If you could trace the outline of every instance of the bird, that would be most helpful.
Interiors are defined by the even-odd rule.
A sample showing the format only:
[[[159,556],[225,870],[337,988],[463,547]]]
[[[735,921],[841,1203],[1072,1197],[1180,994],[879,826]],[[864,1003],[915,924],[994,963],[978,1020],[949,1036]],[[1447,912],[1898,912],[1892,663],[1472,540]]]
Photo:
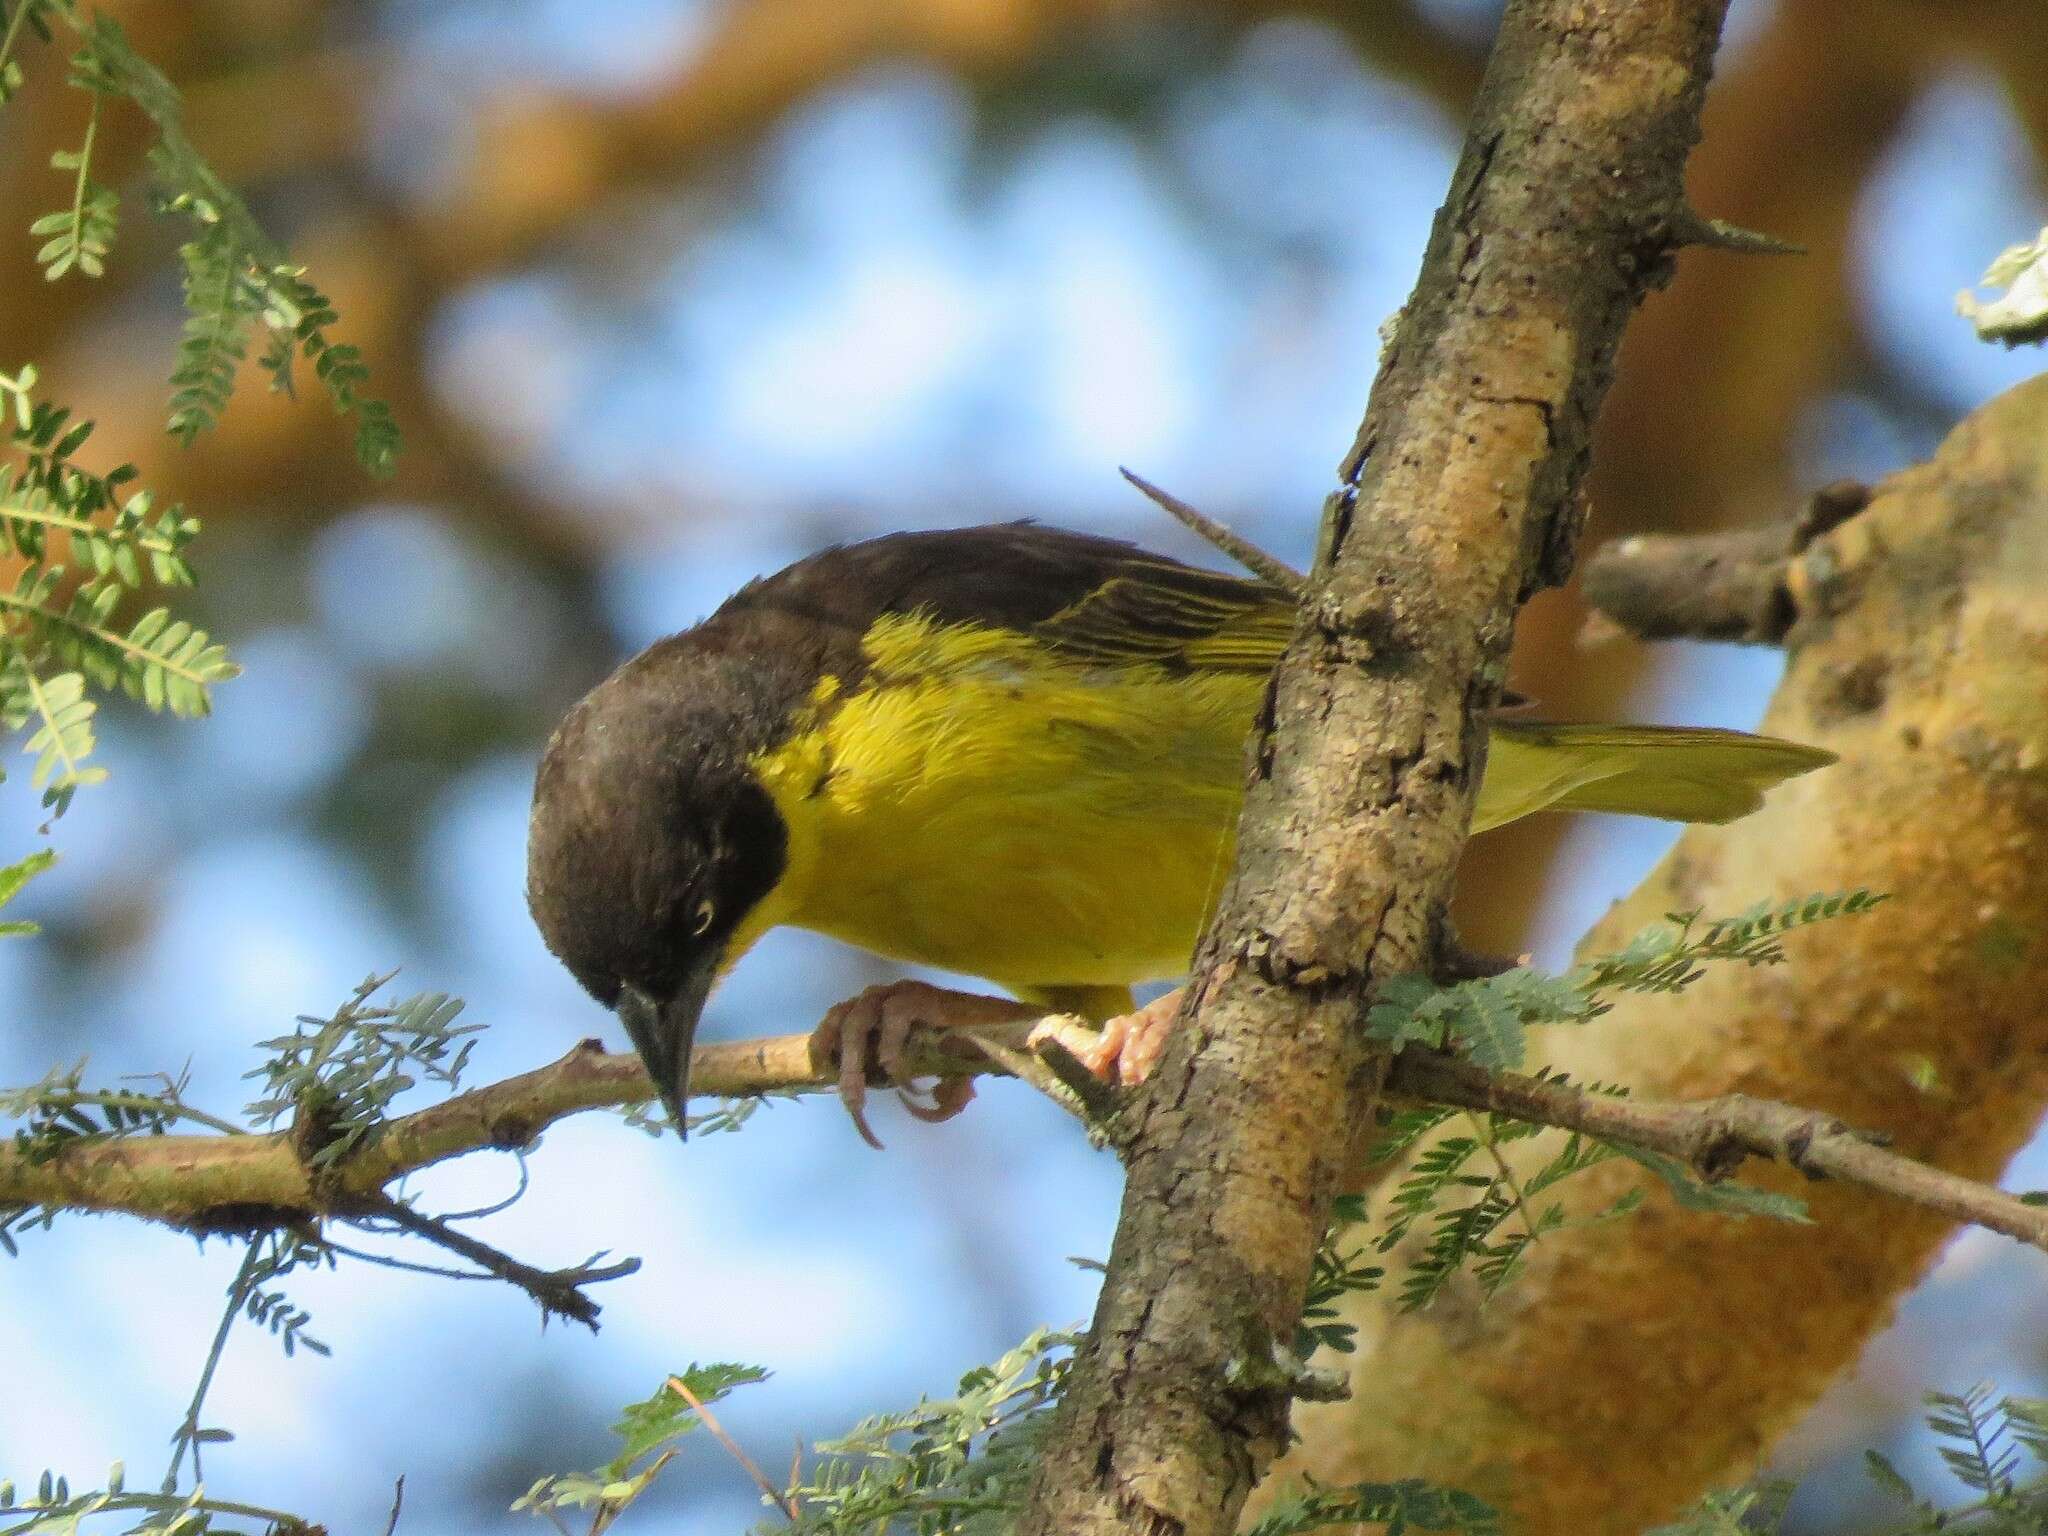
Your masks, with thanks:
[[[829,1011],[811,1041],[815,1060],[837,1063],[841,1093],[861,1135],[879,1147],[861,1108],[871,1068],[895,1085],[910,1033],[1064,1013],[1104,1026],[1083,1059],[1099,1074],[1131,1082],[1150,1065],[1176,994],[1136,1010],[1131,986],[1182,974],[1229,869],[1246,774],[1245,749],[1269,676],[1296,627],[1295,596],[1269,581],[1199,568],[1119,540],[1027,522],[897,533],[825,549],[743,587],[705,620],[636,654],[574,705],[548,740],[537,769],[528,840],[528,905],[545,942],[587,992],[616,1014],[680,1130],[696,1025],[714,986],[767,930],[788,924],[822,933],[888,958],[984,978],[1012,994],[998,999],[906,980],[871,988]],[[1754,811],[1772,785],[1835,761],[1831,752],[1777,738],[1712,728],[1550,723],[1496,711],[1471,831],[1477,833],[1543,810],[1604,811],[1696,822],[1724,822]],[[972,1091],[962,1076],[907,1105],[928,1120],[955,1114]]]

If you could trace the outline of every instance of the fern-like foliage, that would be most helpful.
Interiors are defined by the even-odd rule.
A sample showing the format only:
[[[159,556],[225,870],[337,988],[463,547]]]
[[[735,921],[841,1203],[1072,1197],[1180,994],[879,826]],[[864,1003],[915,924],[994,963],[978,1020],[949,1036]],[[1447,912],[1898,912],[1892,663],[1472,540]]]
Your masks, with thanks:
[[[1706,1495],[1678,1522],[1654,1528],[1647,1536],[1762,1536],[1779,1530],[1793,1490],[1791,1485],[1775,1479],[1732,1490],[1717,1490]]]
[[[774,1487],[749,1463],[777,1517],[754,1530],[803,1536],[1000,1536],[1013,1528],[1039,1460],[1043,1438],[1069,1374],[1077,1334],[1042,1328],[994,1362],[964,1374],[954,1396],[871,1417],[838,1439],[818,1443],[807,1467],[800,1455],[786,1487]],[[766,1379],[760,1369],[729,1364],[690,1368],[643,1402],[630,1405],[612,1428],[622,1443],[618,1456],[591,1472],[554,1475],[538,1479],[512,1507],[549,1518],[566,1532],[565,1514],[583,1512],[591,1536],[607,1531],[644,1494],[675,1454],[676,1441],[696,1428],[701,1417],[674,1385],[678,1379],[707,1407],[733,1389]],[[1250,1528],[1254,1536],[1285,1536],[1376,1522],[1393,1536],[1410,1531],[1453,1531],[1498,1536],[1500,1516],[1475,1497],[1415,1480],[1331,1488],[1309,1483]]]
[[[1360,1196],[1342,1196],[1334,1203],[1329,1231],[1313,1257],[1310,1281],[1295,1339],[1294,1353],[1305,1360],[1318,1348],[1327,1348],[1336,1353],[1351,1353],[1355,1348],[1356,1327],[1343,1321],[1339,1306],[1345,1296],[1377,1289],[1384,1278],[1384,1268],[1370,1260],[1370,1247],[1346,1247],[1350,1235],[1366,1218],[1366,1201]]]
[[[1922,1493],[1882,1452],[1865,1450],[1865,1469],[1878,1491],[1901,1513],[1902,1523],[1871,1526],[1883,1536],[2039,1536],[2048,1533],[2048,1399],[1999,1396],[1991,1385],[1980,1384],[1961,1393],[1927,1392],[1927,1422],[1946,1467],[1979,1498],[1966,1504],[1945,1506]],[[1649,1536],[1778,1536],[1792,1488],[1780,1481],[1747,1488],[1709,1493],[1679,1522],[1657,1528]]]
[[[1787,903],[1760,903],[1735,917],[1704,921],[1700,912],[1677,913],[1637,934],[1622,950],[1556,977],[1525,966],[1441,988],[1421,974],[1395,977],[1382,984],[1367,1017],[1367,1035],[1395,1047],[1412,1043],[1462,1053],[1490,1070],[1517,1070],[1526,1059],[1528,1029],[1541,1025],[1583,1023],[1608,1011],[1609,993],[1676,993],[1698,980],[1710,963],[1773,965],[1785,960],[1784,938],[1796,929],[1831,919],[1868,913],[1887,897],[1861,888],[1846,892],[1817,894]]]
[[[77,461],[93,426],[35,395],[36,371],[30,366],[11,378],[0,374],[0,400],[12,462],[0,463],[0,549],[20,559],[21,568],[10,589],[0,591],[0,728],[29,730],[26,749],[34,761],[32,779],[50,810],[61,814],[77,790],[105,776],[93,763],[95,702],[89,689],[124,691],[153,709],[191,717],[209,709],[211,687],[236,673],[221,644],[160,606],[124,623],[118,613],[146,581],[177,588],[193,581],[185,552],[199,525],[176,507],[159,510],[148,493],[129,489],[136,473],[126,465],[100,475]]]
[[[357,348],[333,339],[336,310],[258,224],[238,194],[205,162],[184,130],[182,101],[168,79],[134,49],[114,19],[75,0],[18,0],[0,37],[0,103],[22,82],[16,45],[24,28],[48,40],[54,23],[64,24],[76,38],[69,62],[69,82],[90,95],[93,107],[80,150],[59,152],[53,164],[71,176],[69,205],[34,222],[45,276],[100,275],[117,229],[118,197],[90,176],[101,101],[110,96],[131,101],[149,119],[156,137],[147,154],[157,209],[192,225],[194,233],[181,252],[188,319],[173,374],[169,430],[186,441],[216,421],[227,405],[252,327],[261,323],[271,340],[262,357],[276,387],[288,387],[292,361],[305,360],[336,409],[354,420],[357,457],[372,474],[388,475],[402,443],[389,406],[367,392],[367,368]]]
[[[4,105],[20,90],[25,78],[18,56],[19,47],[30,35],[45,44],[53,40],[49,17],[56,0],[16,0],[6,11],[5,27],[0,29],[0,105]]]
[[[540,1514],[562,1527],[562,1515],[572,1511],[589,1511],[592,1531],[603,1531],[652,1484],[676,1453],[676,1444],[702,1424],[700,1413],[676,1387],[679,1382],[704,1406],[718,1402],[739,1387],[768,1379],[762,1368],[729,1363],[700,1366],[694,1364],[665,1381],[648,1399],[627,1406],[611,1429],[621,1442],[620,1450],[606,1465],[589,1472],[557,1474],[539,1478],[511,1507],[513,1511]]]
[[[246,353],[248,334],[261,312],[262,292],[248,281],[244,256],[226,228],[216,223],[178,249],[186,316],[171,379],[172,391],[167,429],[187,446],[224,413]]]
[[[25,365],[14,377],[0,376],[0,407],[8,408],[10,453],[0,464],[0,550],[19,557],[22,568],[10,591],[0,592],[0,727],[29,729],[34,781],[53,813],[66,810],[75,791],[103,775],[87,762],[94,749],[92,689],[121,689],[153,708],[187,716],[206,711],[210,686],[234,673],[221,645],[163,608],[121,616],[146,571],[159,585],[185,585],[193,579],[182,552],[198,525],[176,508],[157,512],[128,465],[95,475],[76,460],[92,426],[34,395],[35,370]],[[22,85],[21,45],[31,36],[50,43],[60,26],[73,35],[66,79],[90,101],[81,143],[52,157],[66,181],[66,204],[32,223],[46,278],[102,275],[118,229],[119,198],[92,176],[103,103],[118,98],[139,107],[155,131],[147,156],[159,209],[193,226],[180,254],[187,319],[172,375],[168,429],[187,443],[225,410],[255,327],[271,338],[262,357],[277,387],[289,387],[292,362],[306,360],[336,409],[355,421],[358,457],[374,474],[389,474],[401,443],[389,408],[367,392],[367,370],[357,348],[334,340],[335,308],[265,233],[237,194],[200,156],[185,133],[179,95],[107,15],[76,0],[0,0],[0,104]]]
[[[1518,1275],[1534,1245],[1572,1221],[1561,1201],[1543,1198],[1566,1180],[1620,1154],[1657,1174],[1683,1206],[1732,1214],[1805,1220],[1804,1204],[1791,1197],[1731,1182],[1707,1184],[1672,1157],[1553,1131],[1555,1151],[1531,1173],[1518,1179],[1499,1149],[1545,1131],[1500,1115],[1463,1115],[1470,1133],[1444,1133],[1457,1112],[1424,1106],[1391,1117],[1376,1155],[1382,1162],[1417,1151],[1386,1199],[1376,1251],[1391,1254],[1419,1227],[1425,1232],[1399,1284],[1403,1309],[1426,1307],[1460,1274],[1469,1272],[1487,1298]],[[1520,1070],[1528,1057],[1533,1028],[1578,1024],[1607,1013],[1616,992],[1675,993],[1696,982],[1711,964],[1771,965],[1784,961],[1784,937],[1802,926],[1872,911],[1885,897],[1860,889],[1781,903],[1761,903],[1731,918],[1704,920],[1699,912],[1675,914],[1639,934],[1623,949],[1556,977],[1524,967],[1442,988],[1419,976],[1396,977],[1383,985],[1365,1023],[1369,1036],[1396,1048],[1412,1045],[1462,1054],[1491,1071]],[[1334,1322],[1334,1296],[1314,1295],[1320,1310],[1302,1341],[1343,1348],[1342,1325]],[[1317,1259],[1317,1273],[1358,1275],[1354,1289],[1368,1288],[1365,1268],[1338,1256],[1334,1234]],[[1623,1215],[1641,1202],[1641,1191],[1631,1191],[1579,1222]],[[1589,1085],[1589,1091],[1623,1093],[1611,1085]]]
[[[997,1536],[1011,1525],[1036,1464],[1051,1407],[1065,1385],[1078,1334],[1042,1328],[991,1364],[966,1373],[952,1399],[920,1400],[912,1409],[868,1417],[843,1436],[817,1445],[818,1457],[790,1493],[801,1517],[794,1530],[839,1536],[884,1529],[928,1535]]]
[[[47,870],[54,864],[56,857],[54,850],[41,849],[9,865],[0,866],[0,909],[4,907],[16,897],[31,879]],[[33,921],[0,919],[0,937],[28,936],[39,932],[39,924]]]
[[[368,976],[332,1016],[300,1015],[293,1033],[258,1043],[272,1054],[265,1063],[244,1076],[262,1080],[265,1092],[246,1108],[255,1124],[266,1127],[292,1116],[312,1132],[310,1162],[319,1168],[347,1154],[382,1121],[391,1101],[424,1078],[455,1091],[482,1024],[456,1024],[465,1004],[444,993],[422,993],[388,1005],[373,1001],[396,972]]]
[[[173,1456],[160,1488],[167,1497],[177,1492],[185,1459],[190,1455],[195,1488],[204,1484],[202,1459],[205,1446],[233,1441],[232,1431],[204,1423],[205,1403],[234,1324],[244,1317],[271,1333],[289,1358],[300,1348],[325,1357],[329,1347],[306,1331],[311,1316],[290,1303],[282,1292],[262,1289],[303,1267],[334,1267],[335,1251],[309,1233],[295,1229],[264,1232],[252,1238],[227,1292],[224,1313],[202,1365],[183,1419],[172,1435]]]
[[[2006,1400],[1994,1399],[1991,1385],[1982,1382],[1960,1394],[1935,1391],[1926,1394],[1927,1422],[1937,1437],[1937,1450],[1950,1471],[1967,1487],[1994,1500],[2011,1498],[2022,1457],[2019,1439],[2015,1436]]]
[[[878,1536],[887,1532],[926,1536],[997,1536],[1013,1523],[1036,1459],[1049,1408],[1065,1383],[1076,1334],[1042,1328],[995,1362],[963,1375],[956,1396],[865,1419],[844,1437],[819,1444],[808,1470],[796,1469],[790,1486],[773,1494],[781,1515],[769,1529],[823,1536]],[[652,1398],[628,1408],[613,1430],[623,1441],[619,1456],[593,1472],[543,1477],[512,1507],[556,1520],[567,1510],[588,1510],[592,1533],[603,1531],[646,1490],[673,1454],[674,1442],[700,1421],[686,1400],[667,1383]],[[755,1368],[727,1365],[691,1369],[680,1377],[707,1406],[734,1388],[766,1377]]]
[[[210,1497],[197,1488],[186,1494],[129,1490],[122,1462],[114,1462],[100,1487],[75,1492],[67,1478],[49,1469],[41,1474],[32,1493],[24,1497],[12,1481],[0,1479],[0,1536],[77,1536],[86,1529],[123,1532],[127,1536],[306,1536],[314,1536],[319,1528],[288,1512]]]
[[[1471,1134],[1444,1135],[1429,1143],[1415,1158],[1388,1197],[1376,1251],[1392,1254],[1419,1225],[1429,1233],[1403,1274],[1398,1294],[1402,1310],[1420,1310],[1435,1301],[1459,1273],[1470,1270],[1484,1297],[1491,1297],[1518,1275],[1534,1243],[1569,1226],[1625,1214],[1641,1203],[1641,1191],[1630,1191],[1591,1215],[1571,1219],[1560,1201],[1542,1199],[1569,1178],[1618,1155],[1617,1149],[1574,1133],[1556,1134],[1553,1154],[1530,1175],[1517,1179],[1497,1153],[1503,1145],[1547,1134],[1544,1128],[1497,1115],[1464,1115]],[[1447,1110],[1436,1123],[1453,1118]]]
[[[51,158],[52,168],[73,173],[71,205],[31,222],[30,236],[46,239],[35,255],[46,279],[54,282],[74,270],[94,279],[103,275],[105,259],[112,248],[118,220],[118,196],[90,178],[90,171],[100,115],[101,92],[90,76],[74,71],[73,83],[91,91],[92,109],[83,142],[78,151],[56,151]],[[82,56],[80,62],[90,64],[90,60]]]
[[[1373,1525],[1383,1528],[1384,1536],[1401,1536],[1410,1531],[1458,1531],[1470,1536],[1496,1536],[1504,1529],[1498,1512],[1478,1498],[1458,1490],[1445,1489],[1416,1478],[1387,1483],[1362,1483],[1339,1487],[1307,1486],[1302,1493],[1282,1501],[1246,1531],[1245,1536],[1297,1536],[1338,1526]]]
[[[1526,1059],[1526,1030],[1538,1024],[1582,1022],[1600,1012],[1596,998],[1577,976],[1551,976],[1524,966],[1442,988],[1420,974],[1392,977],[1380,987],[1366,1022],[1369,1036],[1395,1046],[1412,1043],[1462,1052],[1489,1070],[1519,1070]]]
[[[1762,1216],[1799,1223],[1810,1222],[1804,1202],[1791,1196],[1730,1180],[1707,1182],[1697,1177],[1685,1164],[1666,1155],[1638,1147],[1620,1146],[1615,1150],[1657,1175],[1679,1205],[1689,1209],[1735,1216]]]

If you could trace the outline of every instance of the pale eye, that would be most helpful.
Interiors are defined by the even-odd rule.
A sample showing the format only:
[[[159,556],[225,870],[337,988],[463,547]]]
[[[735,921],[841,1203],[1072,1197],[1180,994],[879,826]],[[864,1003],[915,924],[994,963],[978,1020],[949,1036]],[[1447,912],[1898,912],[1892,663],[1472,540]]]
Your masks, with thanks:
[[[700,937],[708,931],[714,920],[715,910],[713,903],[707,899],[699,902],[692,913],[690,932],[692,937]]]

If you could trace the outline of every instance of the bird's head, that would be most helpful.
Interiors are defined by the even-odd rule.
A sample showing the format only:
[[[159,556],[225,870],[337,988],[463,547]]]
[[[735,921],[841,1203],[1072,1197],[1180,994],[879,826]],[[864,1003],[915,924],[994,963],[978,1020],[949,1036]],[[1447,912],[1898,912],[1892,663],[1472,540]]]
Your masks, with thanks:
[[[528,902],[546,944],[593,997],[616,1012],[680,1129],[683,1125],[691,1048],[698,1020],[715,980],[734,958],[736,933],[782,875],[787,841],[783,822],[748,761],[761,736],[758,683],[736,659],[683,636],[663,642],[621,668],[573,708],[546,746],[537,776],[529,833]]]

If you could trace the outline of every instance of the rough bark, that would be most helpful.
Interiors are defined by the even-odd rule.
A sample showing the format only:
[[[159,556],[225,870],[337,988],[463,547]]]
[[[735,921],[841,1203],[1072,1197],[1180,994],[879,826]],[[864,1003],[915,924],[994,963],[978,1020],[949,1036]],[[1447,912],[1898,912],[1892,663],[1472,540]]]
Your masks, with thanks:
[[[1374,979],[1421,968],[1435,950],[1484,750],[1474,711],[1495,701],[1517,602],[1569,570],[1590,427],[1623,326],[1648,284],[1663,277],[1723,7],[1712,0],[1525,0],[1508,6],[1454,182],[1326,519],[1317,571],[1254,740],[1237,867],[1198,959],[1179,1030],[1134,1120],[1125,1201],[1100,1304],[1018,1529],[1023,1532],[1223,1533],[1284,1439],[1291,1398],[1272,1364],[1276,1342],[1292,1339],[1314,1250],[1385,1070],[1355,1026]]]
[[[1837,750],[1842,764],[1779,790],[1763,813],[1726,828],[1690,829],[1664,863],[1584,941],[1588,953],[1609,950],[1667,910],[1736,911],[1758,900],[1868,883],[1895,898],[1867,919],[1794,938],[1787,966],[1717,975],[1674,1000],[1633,1000],[1586,1030],[1559,1033],[1548,1057],[1579,1079],[1623,1081],[1642,1094],[1693,1100],[1736,1091],[1807,1104],[1891,1137],[1897,1149],[1969,1178],[1991,1179],[2034,1130],[2048,1096],[2048,769],[2048,378],[2014,391],[1961,426],[1931,463],[1888,480],[1866,511],[1813,543],[1788,569],[1790,667],[1762,728]],[[1794,1182],[1817,1220],[1810,1228],[1691,1215],[1657,1198],[1626,1224],[1564,1232],[1541,1243],[1526,1279],[1488,1308],[1456,1297],[1417,1317],[1362,1306],[1353,1402],[1303,1411],[1304,1445],[1287,1465],[1326,1479],[1422,1475],[1505,1502],[1527,1534],[1635,1532],[1718,1480],[1738,1481],[1888,1317],[1953,1228],[1937,1215],[1888,1209],[1845,1187]],[[1576,1203],[1611,1198],[1630,1175],[1604,1169],[1572,1194]]]

